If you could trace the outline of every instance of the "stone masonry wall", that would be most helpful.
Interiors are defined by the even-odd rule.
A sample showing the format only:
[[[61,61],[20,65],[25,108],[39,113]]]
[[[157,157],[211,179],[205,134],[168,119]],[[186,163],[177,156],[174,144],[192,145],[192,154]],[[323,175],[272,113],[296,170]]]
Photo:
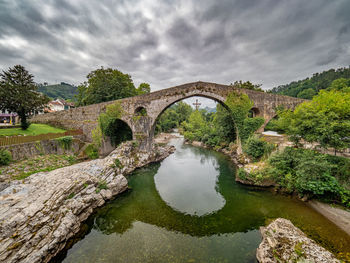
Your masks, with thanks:
[[[85,143],[79,138],[83,136],[73,137],[71,148],[65,150],[58,140],[52,139],[54,140],[48,140],[19,144],[4,146],[0,147],[0,149],[4,149],[8,150],[11,154],[13,160],[20,160],[43,154],[77,154]]]

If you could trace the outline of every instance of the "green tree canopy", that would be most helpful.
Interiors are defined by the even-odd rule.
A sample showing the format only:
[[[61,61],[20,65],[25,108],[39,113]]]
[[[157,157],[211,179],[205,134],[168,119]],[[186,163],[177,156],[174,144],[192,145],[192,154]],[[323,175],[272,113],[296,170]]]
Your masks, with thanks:
[[[184,131],[184,137],[191,141],[196,140],[201,141],[211,146],[226,146],[240,138],[244,142],[263,124],[264,119],[259,117],[253,118],[248,117],[249,112],[253,105],[252,102],[246,94],[241,94],[233,91],[226,98],[224,105],[217,104],[216,113],[209,113],[204,110],[197,110],[192,112],[188,119],[181,124]]]
[[[334,80],[331,84],[327,90],[331,90],[344,91],[348,90],[350,86],[350,79],[340,78],[335,80]]]
[[[109,68],[105,69],[102,67],[98,69],[91,72],[87,75],[87,81],[82,84],[78,86],[78,94],[76,98],[78,106],[82,106],[87,105],[120,99],[137,95],[140,94],[137,92],[146,92],[150,89],[148,84],[144,83],[140,84],[139,90],[136,89],[130,75],[123,73],[116,69]]]
[[[310,95],[312,95],[310,89],[314,90],[314,94],[313,96],[317,95],[320,90],[324,89],[328,89],[332,83],[334,81],[338,79],[345,79],[350,82],[350,67],[345,68],[332,69],[319,73],[315,73],[312,77],[301,80],[295,81],[285,85],[281,85],[272,89],[270,92],[290,96],[297,97],[301,98],[310,99]],[[348,81],[348,87],[350,84]]]
[[[249,81],[244,82],[243,83],[241,79],[240,81],[236,81],[232,84],[231,85],[236,87],[244,89],[248,89],[253,90],[260,91],[264,92],[263,91],[260,87],[261,87],[261,84],[254,84]]]
[[[193,111],[190,105],[182,101],[180,101],[167,109],[161,114],[157,122],[157,132],[167,132],[174,128],[178,128],[183,121],[188,120],[188,119],[192,111]]]
[[[150,85],[147,83],[141,83],[137,89],[136,91],[137,95],[147,94],[150,93]]]
[[[299,98],[307,99],[311,100],[317,93],[314,89],[310,88],[306,88],[308,89],[305,89],[298,93],[297,96]]]
[[[287,132],[295,142],[299,142],[300,138],[308,142],[316,142],[325,148],[332,147],[336,149],[341,149],[350,147],[350,92],[344,92],[336,90],[321,90],[319,94],[313,98],[313,100],[309,102],[305,102],[297,106],[294,112],[288,110],[281,113],[278,122],[279,127]]]
[[[27,122],[27,118],[30,113],[34,113],[35,111],[42,110],[47,103],[51,100],[46,96],[42,94],[37,91],[37,87],[33,80],[33,75],[28,72],[22,65],[16,65],[7,71],[3,71],[0,75],[0,110],[7,110],[11,112],[16,112],[19,116],[21,120],[21,125],[22,129],[26,129],[29,127],[29,123]]]

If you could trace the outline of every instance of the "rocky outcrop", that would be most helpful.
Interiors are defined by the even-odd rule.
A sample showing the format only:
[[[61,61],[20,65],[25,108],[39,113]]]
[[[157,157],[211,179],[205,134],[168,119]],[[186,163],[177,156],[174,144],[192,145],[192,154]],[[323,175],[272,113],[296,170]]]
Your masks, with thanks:
[[[309,239],[303,232],[292,224],[288,219],[278,218],[266,227],[261,227],[260,229],[263,239],[257,250],[256,256],[260,263],[285,262],[310,262],[321,263],[340,262],[330,252],[316,244],[313,240]]]
[[[141,166],[164,159],[175,149],[169,146],[165,147],[154,146],[151,152],[138,152],[138,148],[131,142],[123,144],[105,158],[77,164],[52,171],[35,174],[22,181],[13,181],[4,189],[0,193],[0,262],[47,262],[63,248],[68,240],[79,230],[81,222],[87,219],[96,207],[101,206],[108,200],[127,189],[127,181],[124,175]]]

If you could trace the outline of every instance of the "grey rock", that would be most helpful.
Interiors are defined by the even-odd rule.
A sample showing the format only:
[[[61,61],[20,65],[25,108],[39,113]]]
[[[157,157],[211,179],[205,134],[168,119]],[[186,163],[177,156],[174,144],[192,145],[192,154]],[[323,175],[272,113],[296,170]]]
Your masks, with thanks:
[[[32,175],[23,181],[12,181],[0,193],[0,262],[47,262],[65,247],[66,242],[79,231],[82,221],[86,220],[96,207],[100,206],[128,188],[128,184],[124,175],[131,172],[137,168],[163,159],[173,152],[174,148],[169,146],[165,147],[154,146],[151,152],[139,152],[130,141],[121,145],[105,158],[76,164],[49,172],[43,172]],[[116,170],[113,166],[117,157],[124,167],[124,173],[115,174]],[[108,189],[99,189],[98,187],[103,181]]]
[[[301,262],[320,263],[341,262],[335,258],[333,254],[317,244],[306,236],[301,230],[293,225],[288,219],[278,218],[271,223],[266,227],[261,227],[260,229],[263,239],[257,250],[256,255],[257,259],[261,263],[288,262]]]

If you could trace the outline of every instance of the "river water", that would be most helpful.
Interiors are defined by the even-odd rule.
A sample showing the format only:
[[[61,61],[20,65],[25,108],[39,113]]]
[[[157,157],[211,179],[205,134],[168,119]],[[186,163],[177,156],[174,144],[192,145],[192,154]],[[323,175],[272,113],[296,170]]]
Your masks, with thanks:
[[[256,189],[236,183],[234,177],[236,169],[226,156],[216,152],[183,144],[183,139],[174,139],[171,143],[177,147],[176,152],[161,162],[138,170],[127,177],[131,190],[121,195],[101,208],[89,218],[71,248],[64,251],[55,261],[72,262],[226,262],[256,262],[255,251],[261,241],[259,228],[278,216],[289,219],[311,237],[336,254],[350,252],[350,238],[332,223],[302,202],[291,197],[279,195],[269,191]]]

